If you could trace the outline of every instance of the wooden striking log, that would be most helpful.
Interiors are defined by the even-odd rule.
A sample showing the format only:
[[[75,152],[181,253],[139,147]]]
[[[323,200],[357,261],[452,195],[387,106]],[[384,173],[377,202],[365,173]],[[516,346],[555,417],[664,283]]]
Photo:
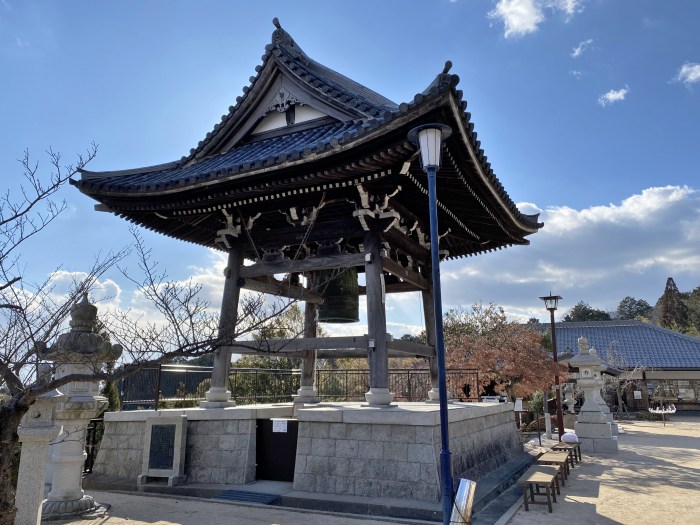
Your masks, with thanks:
[[[300,273],[325,269],[361,266],[365,264],[364,254],[358,253],[356,254],[344,254],[325,256],[320,256],[297,260],[290,260],[271,262],[262,262],[247,266],[243,266],[240,272],[240,276],[244,278],[248,278],[273,275],[277,274]]]

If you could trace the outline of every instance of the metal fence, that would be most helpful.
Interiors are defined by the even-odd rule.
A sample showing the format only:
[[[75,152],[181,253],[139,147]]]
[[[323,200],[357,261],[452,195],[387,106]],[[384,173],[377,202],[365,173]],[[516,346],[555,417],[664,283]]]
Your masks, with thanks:
[[[194,407],[203,399],[211,384],[211,367],[202,367],[183,365],[161,365],[142,369],[121,381],[118,385],[122,410]],[[300,371],[279,369],[240,369],[232,368],[229,377],[229,388],[236,403],[240,405],[261,403],[290,402],[300,387]],[[362,401],[369,388],[369,370],[333,369],[317,370],[316,383],[319,397],[324,401]],[[391,369],[389,373],[389,387],[396,401],[422,401],[427,399],[431,387],[429,370],[425,369]],[[447,369],[446,374],[449,399],[476,401],[479,388],[478,371],[471,369]]]
[[[365,393],[369,390],[369,370],[340,369],[319,369],[317,373],[317,379],[316,384],[319,398],[324,401],[363,401]],[[393,393],[395,401],[405,401],[409,402],[422,401],[428,399],[428,393],[431,389],[430,374],[428,369],[391,369],[389,373],[389,390]],[[478,371],[474,369],[448,369],[446,373],[448,398],[466,401],[478,401],[476,394],[478,390]]]

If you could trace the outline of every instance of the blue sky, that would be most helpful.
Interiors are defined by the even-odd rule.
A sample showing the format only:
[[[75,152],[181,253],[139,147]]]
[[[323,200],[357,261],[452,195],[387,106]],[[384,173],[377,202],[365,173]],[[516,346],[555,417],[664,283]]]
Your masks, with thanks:
[[[211,130],[249,81],[274,28],[271,21],[275,16],[309,56],[397,102],[409,101],[429,84],[448,59],[452,61],[482,145],[500,181],[523,212],[540,211],[545,228],[530,238],[532,245],[445,264],[442,268],[445,309],[480,301],[501,304],[513,317],[548,317],[537,297],[551,291],[563,296],[562,313],[582,299],[598,309],[613,310],[627,294],[654,303],[671,275],[683,292],[700,285],[700,31],[700,3],[694,1],[528,0],[443,0],[248,2],[117,2],[0,0],[0,120],[2,127],[0,174],[3,187],[14,187],[21,173],[18,162],[25,148],[48,170],[45,150],[51,146],[69,160],[94,141],[100,148],[90,170],[127,169],[179,159]],[[62,194],[70,208],[42,239],[24,250],[27,274],[37,280],[60,265],[65,272],[84,271],[95,253],[130,243],[126,221],[93,210],[93,202],[69,187]],[[219,299],[222,259],[208,250],[146,233],[147,242],[173,279],[195,275],[215,303]],[[421,325],[419,297],[407,294],[388,302],[390,329],[397,336]],[[104,283],[121,307],[132,304],[131,290],[116,271]]]

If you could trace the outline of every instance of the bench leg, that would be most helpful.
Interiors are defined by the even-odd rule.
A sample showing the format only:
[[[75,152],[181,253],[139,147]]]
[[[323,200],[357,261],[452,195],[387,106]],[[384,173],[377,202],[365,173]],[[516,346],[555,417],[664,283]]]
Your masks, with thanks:
[[[524,508],[527,512],[529,510],[528,505],[528,488],[529,487],[525,486],[521,488],[523,489]]]
[[[548,509],[551,514],[552,511],[552,503],[550,487],[548,485],[546,491],[547,499]]]

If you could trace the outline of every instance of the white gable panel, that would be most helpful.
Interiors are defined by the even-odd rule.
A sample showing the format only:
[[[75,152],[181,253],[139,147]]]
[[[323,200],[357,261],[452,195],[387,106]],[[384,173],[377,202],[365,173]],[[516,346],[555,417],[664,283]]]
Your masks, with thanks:
[[[255,128],[251,133],[253,135],[286,127],[287,125],[285,112],[274,111],[267,114]],[[326,114],[311,107],[296,104],[292,107],[295,112],[294,124],[298,124],[327,116]]]
[[[302,106],[296,105],[295,108],[295,123],[297,124],[320,118],[328,116],[328,115],[312,107],[306,105]]]

